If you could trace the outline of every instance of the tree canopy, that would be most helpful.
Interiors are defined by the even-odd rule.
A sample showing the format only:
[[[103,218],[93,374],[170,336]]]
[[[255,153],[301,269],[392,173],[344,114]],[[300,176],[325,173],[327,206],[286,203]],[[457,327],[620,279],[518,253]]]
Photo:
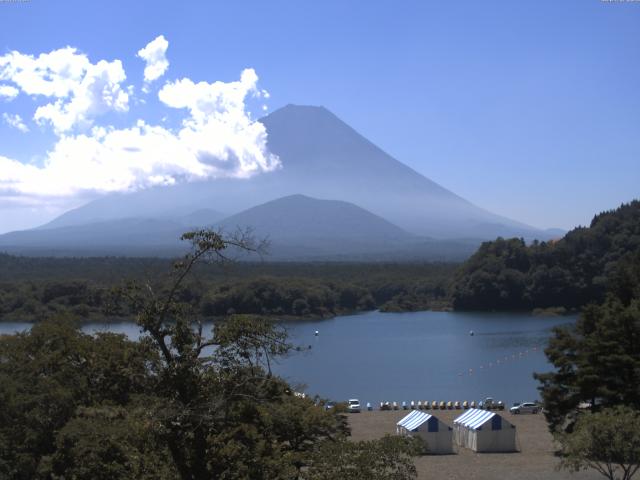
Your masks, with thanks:
[[[592,302],[602,303],[621,259],[640,250],[640,201],[636,200],[617,209],[602,213],[594,217],[589,227],[578,227],[557,241],[525,243],[522,239],[498,239],[492,242],[485,242],[471,258],[464,263],[456,273],[451,289],[452,302],[455,309],[478,310],[511,310],[556,307],[576,309]]]
[[[609,408],[596,413],[584,413],[578,418],[573,432],[556,436],[561,445],[562,467],[575,472],[589,468],[596,470],[609,480],[630,480],[637,472],[640,467],[640,411],[624,407]]]
[[[371,479],[410,479],[416,476],[409,457],[414,451],[410,442],[381,440],[365,444],[345,443],[349,432],[344,415],[336,409],[326,410],[310,399],[295,395],[290,386],[270,370],[273,358],[289,354],[292,348],[282,328],[258,316],[230,315],[207,333],[181,288],[197,264],[206,260],[223,261],[229,248],[254,249],[249,238],[225,238],[215,232],[204,230],[183,235],[192,244],[192,251],[174,265],[166,288],[156,290],[151,283],[129,283],[117,292],[136,316],[144,337],[137,343],[115,334],[84,335],[67,317],[43,321],[24,334],[0,337],[0,477],[11,479],[55,478],[96,479],[180,479],[184,480],[269,478],[276,479],[323,478],[323,453],[342,447],[345,465],[359,465],[372,448],[385,462],[369,469]]]
[[[556,328],[545,353],[555,368],[553,372],[535,375],[540,381],[547,417],[553,430],[571,428],[580,404],[587,405],[593,410],[621,405],[640,409],[640,294],[640,253],[625,256],[611,276],[610,288],[606,300],[600,305],[593,304],[586,307],[574,327]]]

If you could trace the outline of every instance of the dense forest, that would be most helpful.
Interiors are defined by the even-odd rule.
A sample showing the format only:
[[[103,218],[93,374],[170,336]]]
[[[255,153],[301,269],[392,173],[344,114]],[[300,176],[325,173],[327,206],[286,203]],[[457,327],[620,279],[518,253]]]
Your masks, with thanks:
[[[560,240],[548,242],[534,242],[527,246],[522,239],[502,239],[482,244],[478,251],[457,271],[451,289],[452,304],[455,309],[478,310],[526,310],[538,308],[561,307],[565,309],[578,309],[589,303],[602,301],[619,264],[627,262],[640,248],[640,201],[634,201],[615,210],[602,213],[594,217],[589,227],[579,227],[569,232]]]
[[[552,429],[559,430],[567,427],[575,417],[571,417],[582,402],[596,408],[612,407],[622,405],[640,409],[640,335],[640,251],[632,255],[625,255],[625,262],[619,262],[615,270],[609,274],[608,288],[604,301],[591,304],[584,308],[576,324],[570,327],[563,326],[555,329],[546,351],[549,360],[557,368],[554,372],[536,375],[541,382],[541,393],[545,402],[546,414]]]
[[[129,307],[144,335],[139,343],[113,333],[84,334],[65,314],[44,320],[25,333],[0,336],[0,478],[14,480],[43,479],[109,480],[170,479],[195,480],[214,478],[234,480],[266,478],[288,480],[329,480],[334,478],[380,480],[414,480],[417,473],[411,457],[424,451],[425,443],[393,436],[366,442],[350,442],[346,417],[340,407],[325,409],[322,400],[296,395],[291,386],[271,372],[272,361],[293,351],[284,328],[257,316],[231,315],[209,332],[189,314],[190,303],[180,288],[207,254],[217,255],[226,243],[217,233],[204,231],[188,236],[193,242],[194,251],[175,264],[164,291],[156,291],[134,281],[119,291],[119,298]]]
[[[195,315],[205,318],[221,317],[230,314],[257,314],[276,317],[329,317],[340,314],[378,309],[385,311],[413,311],[431,309],[482,310],[525,310],[554,308],[559,311],[580,309],[589,303],[602,301],[618,266],[640,250],[640,201],[634,201],[617,209],[596,215],[589,227],[577,227],[560,240],[527,244],[521,239],[501,239],[483,243],[477,252],[462,265],[450,263],[357,263],[323,262],[314,263],[232,262],[221,266],[199,265],[181,289],[182,300],[189,305]],[[166,288],[167,273],[171,271],[171,262],[165,259],[104,257],[100,258],[43,258],[21,257],[0,254],[0,321],[37,321],[51,315],[70,312],[83,320],[131,318],[131,312],[118,300],[117,289],[123,286],[123,280],[146,282],[158,292]]]
[[[379,308],[385,311],[402,311],[444,308],[448,305],[447,288],[456,265],[435,263],[414,264],[310,263],[259,263],[237,262],[223,266],[199,265],[181,291],[182,298],[198,316],[209,318],[235,313],[288,317],[328,317],[344,313],[363,311]],[[161,259],[104,258],[35,258],[0,255],[0,321],[35,321],[55,314],[71,312],[83,320],[130,318],[131,312],[119,300],[117,289],[123,285],[123,279],[147,282],[159,292],[166,288],[167,273],[171,271],[171,262]]]
[[[560,467],[575,472],[591,468],[610,480],[621,479],[631,480],[640,467],[640,341],[640,253],[623,255],[612,270],[607,272],[607,290],[603,301],[585,306],[575,324],[556,327],[544,352],[554,368],[550,371],[534,374],[540,383],[539,389],[543,400],[544,413],[559,450]]]

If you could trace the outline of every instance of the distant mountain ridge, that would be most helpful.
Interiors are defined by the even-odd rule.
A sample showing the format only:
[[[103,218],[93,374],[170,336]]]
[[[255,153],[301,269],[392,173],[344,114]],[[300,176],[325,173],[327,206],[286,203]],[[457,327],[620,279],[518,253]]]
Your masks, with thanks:
[[[169,219],[128,218],[59,227],[51,226],[41,229],[0,235],[0,251],[34,255],[94,256],[111,255],[144,256],[176,256],[187,247],[178,240],[182,233],[192,228],[210,227],[229,233],[250,227],[255,239],[269,239],[268,260],[345,260],[350,258],[358,260],[380,260],[417,258],[435,260],[460,260],[467,257],[478,244],[471,242],[453,242],[446,245],[410,234],[382,218],[349,202],[315,199],[298,194],[277,199],[249,209],[221,220],[212,221],[217,212],[201,210],[182,217]]]
[[[376,242],[395,241],[407,241],[415,237],[384,219],[351,203],[335,200],[320,200],[299,194],[280,198],[249,209],[225,219],[218,224],[229,229],[250,225],[258,235],[268,235],[272,238],[284,239],[311,238],[329,238],[337,235],[342,238],[365,239]]]
[[[336,200],[356,205],[408,234],[439,240],[461,239],[479,241],[502,236],[546,239],[558,236],[557,232],[545,231],[493,214],[474,205],[391,157],[323,107],[288,105],[261,119],[267,129],[269,149],[280,157],[283,168],[246,179],[221,179],[153,188],[133,193],[109,195],[70,211],[36,230],[47,231],[64,227],[76,227],[134,218],[173,223],[204,209],[227,213],[210,215],[217,221],[275,200],[299,194],[316,199]],[[29,233],[18,235],[28,244]],[[7,245],[7,239],[0,236],[0,245]],[[250,219],[256,223],[261,219],[255,216]],[[195,216],[196,223],[203,223]],[[13,232],[9,237],[17,238]]]

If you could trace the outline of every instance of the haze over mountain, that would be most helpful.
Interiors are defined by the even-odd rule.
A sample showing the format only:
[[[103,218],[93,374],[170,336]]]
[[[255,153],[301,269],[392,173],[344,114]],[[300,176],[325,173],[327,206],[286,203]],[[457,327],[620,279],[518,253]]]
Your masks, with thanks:
[[[386,235],[395,230],[399,238],[411,235],[440,239],[492,239],[498,236],[518,236],[544,239],[555,235],[491,213],[474,205],[401,163],[380,149],[323,107],[289,105],[274,112],[261,120],[267,128],[269,149],[279,156],[283,168],[246,179],[221,179],[204,182],[183,183],[168,187],[159,187],[127,194],[109,195],[66,213],[39,229],[0,236],[0,245],[8,245],[19,238],[22,245],[39,244],[43,246],[48,242],[44,231],[51,232],[50,243],[52,248],[69,247],[74,244],[73,235],[80,235],[76,229],[64,230],[59,228],[77,227],[102,224],[105,230],[101,236],[105,244],[115,245],[127,240],[125,232],[120,232],[122,224],[137,230],[130,219],[145,219],[150,238],[185,226],[185,219],[191,219],[193,224],[204,224],[201,212],[213,211],[208,217],[215,223],[225,215],[232,215],[276,199],[300,194],[315,198],[353,203],[351,209],[360,207],[360,219],[378,218],[377,229],[386,221]],[[346,222],[341,208],[329,209],[336,217],[333,222],[304,223],[304,208],[292,216],[302,226],[297,239],[336,235],[336,230],[327,227],[340,225],[339,230],[345,231]],[[281,208],[291,213],[292,201],[291,197],[226,220],[264,229],[275,217],[274,212]],[[369,238],[365,224],[356,223],[351,227],[364,228],[356,237]],[[283,231],[280,236],[273,235],[281,243],[291,243]],[[132,235],[131,241],[137,238],[142,246],[144,236]],[[295,224],[288,222],[286,231],[290,233]],[[105,227],[111,221],[116,221],[112,229]],[[269,210],[269,215],[259,213]],[[300,247],[310,247],[303,242]]]
[[[389,222],[351,203],[333,200],[320,200],[301,195],[290,195],[249,209],[223,220],[219,225],[227,232],[250,225],[256,238],[269,238],[269,256],[279,258],[307,258],[347,255],[364,255],[400,250],[418,239],[410,234]]]
[[[215,212],[204,210],[184,217],[156,219],[134,217],[12,233],[0,236],[0,251],[29,255],[84,256],[120,255],[129,256],[175,256],[181,254],[187,246],[177,240],[185,230],[206,226],[232,233],[249,225],[256,240],[268,240],[268,260],[388,260],[415,259],[448,261],[461,260],[469,256],[477,246],[477,241],[440,241],[419,237],[403,230],[382,218],[348,202],[315,199],[301,195],[291,195],[256,206],[220,221],[213,221]],[[239,258],[258,259],[254,255]]]

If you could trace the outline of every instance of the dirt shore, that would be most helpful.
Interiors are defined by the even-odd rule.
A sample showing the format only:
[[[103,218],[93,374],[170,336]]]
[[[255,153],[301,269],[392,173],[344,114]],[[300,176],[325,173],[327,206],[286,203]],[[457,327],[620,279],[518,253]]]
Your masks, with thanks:
[[[543,415],[513,415],[501,412],[504,417],[516,427],[518,452],[501,454],[495,453],[475,453],[468,449],[454,447],[455,455],[426,455],[415,459],[419,479],[484,480],[522,479],[527,480],[563,479],[582,480],[595,480],[603,477],[595,471],[587,471],[574,474],[556,469],[559,460],[553,455],[553,440],[548,431]],[[395,434],[395,423],[409,412],[403,411],[373,411],[349,415],[349,422],[352,427],[352,440],[368,440],[382,437],[386,434]],[[434,414],[444,422],[451,426],[454,418],[461,414],[461,411],[438,411],[428,411]]]

